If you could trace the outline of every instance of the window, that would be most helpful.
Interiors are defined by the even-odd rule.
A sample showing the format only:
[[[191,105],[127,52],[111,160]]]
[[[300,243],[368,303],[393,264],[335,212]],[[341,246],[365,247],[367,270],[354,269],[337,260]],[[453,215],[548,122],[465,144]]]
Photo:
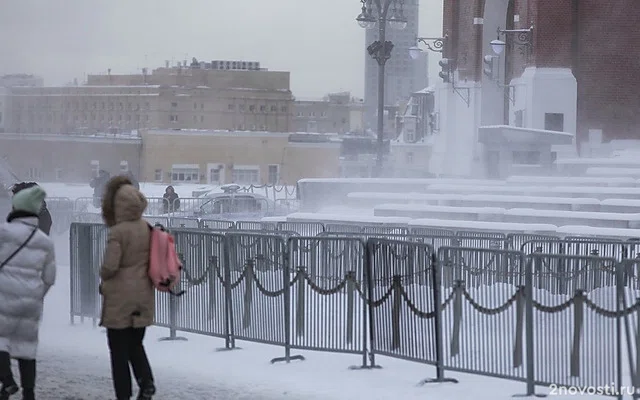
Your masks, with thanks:
[[[321,111],[321,117],[326,117],[327,115],[327,113],[323,111],[322,113]]]
[[[414,155],[413,152],[407,152],[406,155],[406,163],[409,164],[413,164],[414,159]]]
[[[174,122],[174,123],[178,121],[178,115],[169,115],[169,120],[170,122]]]
[[[41,171],[37,168],[30,167],[28,173],[28,178],[31,180],[40,180],[41,178]]]
[[[515,126],[518,127],[524,127],[524,110],[518,110],[514,112],[515,120]]]
[[[245,104],[240,104],[239,106],[239,110],[242,112],[243,112],[247,109],[246,108]]]
[[[127,173],[129,171],[128,162],[129,161],[121,161],[120,164],[120,172],[123,173]]]
[[[228,106],[228,110],[231,111],[235,110],[235,105],[233,104],[229,104]]]
[[[209,172],[208,181],[209,184],[213,184],[218,185],[222,184],[222,165],[220,164],[209,164],[208,167]]]
[[[100,164],[98,160],[92,160],[90,164],[91,166],[91,176],[93,177],[97,177],[99,173],[100,168]]]
[[[256,107],[255,105],[250,105],[249,107],[249,111],[252,112],[254,112]]]
[[[61,168],[56,168],[54,171],[54,176],[56,181],[60,181],[63,180],[63,169]]]
[[[303,112],[299,111],[297,114],[298,117],[303,117],[304,116]]]
[[[270,107],[271,112],[277,112],[277,106],[273,105]]]
[[[278,183],[279,181],[279,165],[269,165],[268,168],[268,184],[274,185]]]
[[[172,108],[176,108],[178,107],[178,103],[176,102],[172,102],[171,105]]]
[[[197,108],[197,103],[194,103],[194,110],[198,109]]]
[[[266,112],[266,107],[265,105],[261,105],[260,108],[260,112]]]
[[[288,107],[286,106],[282,106],[281,108],[281,112],[283,113],[287,113],[288,111]]]
[[[260,170],[258,166],[235,166],[232,173],[232,179],[233,183],[244,184],[260,184]]]
[[[513,164],[524,165],[540,165],[540,152],[534,151],[513,151]]]
[[[200,116],[200,122],[203,123],[204,123],[204,116]]]
[[[560,113],[545,113],[545,130],[564,132],[564,114]]]
[[[162,182],[162,177],[163,177],[161,169],[155,169],[154,174],[154,180],[157,182]]]
[[[172,167],[171,178],[172,182],[183,182],[200,183],[200,170],[198,164],[192,165],[186,164],[188,165],[173,165]]]

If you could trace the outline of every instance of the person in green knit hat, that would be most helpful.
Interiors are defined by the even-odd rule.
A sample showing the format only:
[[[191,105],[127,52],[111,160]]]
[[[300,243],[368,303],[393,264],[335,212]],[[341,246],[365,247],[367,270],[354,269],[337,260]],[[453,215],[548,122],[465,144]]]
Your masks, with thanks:
[[[38,214],[39,218],[39,227],[42,231],[48,235],[50,235],[52,224],[52,217],[47,207],[46,201],[43,201],[41,209]],[[25,189],[32,188],[30,187],[38,186],[36,182],[21,182],[14,185],[11,190],[14,195],[19,192]]]
[[[36,358],[39,331],[44,299],[56,278],[54,243],[46,234],[39,229],[38,219],[46,194],[40,186],[34,186],[19,191],[11,198],[12,208],[5,223],[0,224],[0,384],[0,400],[6,400],[20,389],[13,376],[11,369],[11,358],[18,359],[23,400],[35,400]]]

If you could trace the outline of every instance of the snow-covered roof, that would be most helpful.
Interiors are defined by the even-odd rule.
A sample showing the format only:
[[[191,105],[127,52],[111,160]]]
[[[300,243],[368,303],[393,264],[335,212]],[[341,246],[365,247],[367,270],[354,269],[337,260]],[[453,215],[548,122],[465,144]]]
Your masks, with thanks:
[[[409,212],[413,211],[420,212],[446,213],[459,214],[492,214],[503,215],[507,210],[503,208],[495,207],[466,207],[444,206],[427,205],[405,204],[400,204],[386,203],[374,207],[374,212],[379,210],[382,211],[405,211]]]
[[[557,229],[557,233],[565,235],[585,236],[604,237],[617,238],[625,240],[625,239],[640,238],[640,229],[609,228],[568,225],[566,226],[562,226]]]
[[[515,216],[557,218],[572,219],[597,220],[622,221],[640,221],[640,213],[621,213],[599,212],[570,211],[558,210],[524,209],[526,208],[516,208],[514,209],[510,209],[505,212],[505,215]]]
[[[337,214],[304,213],[294,213],[287,216],[287,221],[313,221],[335,223],[354,223],[370,225],[372,224],[393,225],[406,225],[412,218],[398,217],[382,217],[360,216]]]
[[[633,186],[637,183],[632,177],[613,177],[605,179],[597,177],[575,177],[553,176],[511,176],[506,179],[507,183],[512,184],[524,184],[529,185],[534,184],[557,185],[566,185],[589,184],[614,186],[615,185],[626,185]]]
[[[435,219],[415,219],[407,224],[412,227],[447,228],[457,230],[476,230],[526,233],[541,233],[556,232],[557,226],[549,224],[531,224],[509,223],[474,221],[447,220]]]

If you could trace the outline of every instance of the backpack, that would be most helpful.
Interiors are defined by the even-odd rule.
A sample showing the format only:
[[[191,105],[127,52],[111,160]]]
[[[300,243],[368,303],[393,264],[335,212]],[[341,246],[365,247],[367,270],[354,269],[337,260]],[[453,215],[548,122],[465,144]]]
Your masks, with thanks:
[[[175,293],[171,291],[180,281],[180,276],[182,264],[177,254],[173,236],[159,223],[154,226],[149,225],[150,229],[150,254],[148,275],[157,291],[168,292],[174,295],[181,295],[184,293]]]

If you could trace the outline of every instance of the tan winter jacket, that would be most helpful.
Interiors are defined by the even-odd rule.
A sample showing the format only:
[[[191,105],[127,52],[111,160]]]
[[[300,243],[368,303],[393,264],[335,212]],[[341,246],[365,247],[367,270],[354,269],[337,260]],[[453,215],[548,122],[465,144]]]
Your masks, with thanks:
[[[132,185],[127,177],[118,176],[111,179],[107,185],[103,199],[102,210],[103,218],[110,229],[105,257],[100,273],[102,281],[101,292],[103,297],[101,326],[113,329],[122,329],[130,327],[138,328],[152,325],[154,320],[155,302],[155,292],[148,275],[148,270],[150,231],[148,224],[141,218],[147,206],[147,201],[143,194]]]

